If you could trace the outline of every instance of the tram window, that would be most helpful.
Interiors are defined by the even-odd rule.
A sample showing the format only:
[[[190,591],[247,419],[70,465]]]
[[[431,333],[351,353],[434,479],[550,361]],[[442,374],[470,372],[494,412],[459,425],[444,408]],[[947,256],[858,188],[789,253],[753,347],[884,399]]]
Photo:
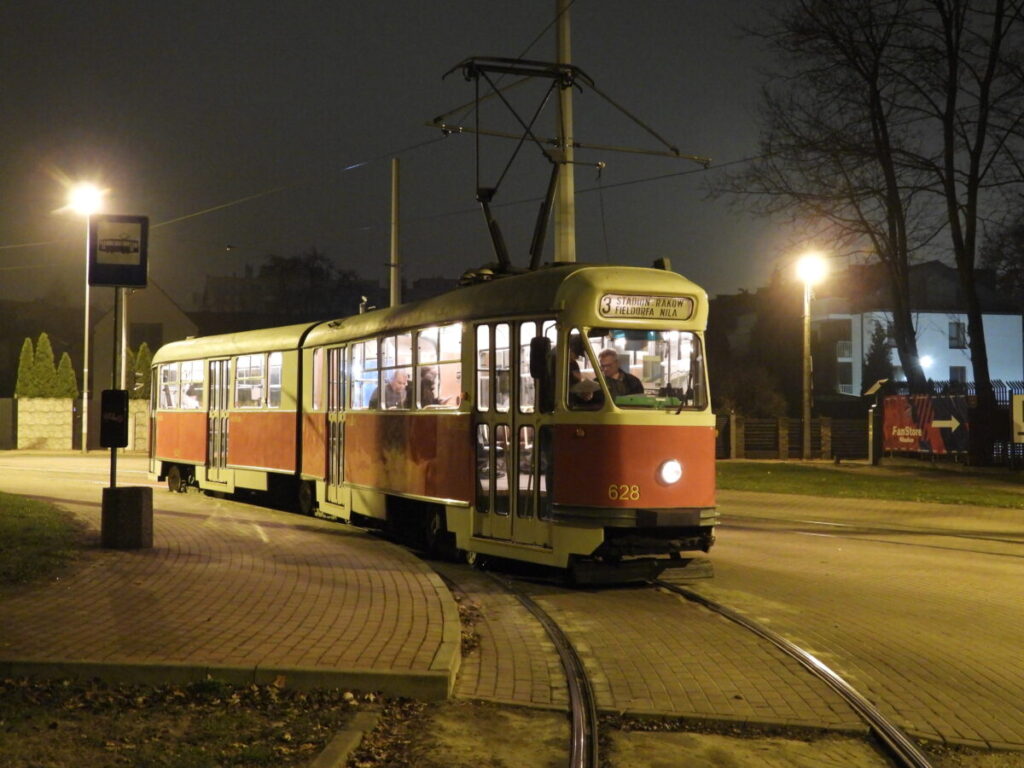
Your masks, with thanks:
[[[605,398],[599,382],[599,372],[595,370],[592,355],[592,350],[588,350],[585,335],[577,329],[573,329],[568,337],[566,358],[567,372],[567,398],[570,408],[577,410],[596,410],[602,407]]]
[[[522,425],[519,430],[519,449],[516,516],[523,517],[534,517],[533,500],[533,491],[536,481],[535,431],[533,425]]]
[[[411,408],[411,393],[410,384],[412,368],[408,367],[384,369],[382,373],[383,382],[381,388],[377,389],[370,397],[369,408],[392,410],[405,410]]]
[[[385,337],[381,342],[380,348],[381,368],[386,369],[412,365],[412,333],[406,333],[393,336]]]
[[[526,321],[519,324],[519,374],[518,378],[519,394],[519,410],[523,413],[533,413],[536,409],[536,399],[535,382],[530,373],[530,348],[531,340],[537,335],[537,323],[533,321]]]
[[[180,408],[194,410],[202,407],[204,383],[204,361],[196,360],[181,362],[181,387]]]
[[[509,323],[500,323],[495,326],[494,350],[495,372],[495,405],[498,412],[508,412],[510,407],[511,391],[511,332]]]
[[[370,399],[377,390],[379,382],[378,369],[377,340],[373,339],[352,345],[350,366],[351,374],[351,387],[350,408],[357,410],[366,410],[370,405]]]
[[[381,388],[371,396],[370,407],[388,409],[407,409],[411,407],[412,385],[412,333],[406,333],[384,338],[381,343]]]
[[[538,506],[537,515],[540,520],[549,520],[552,516],[552,508],[551,491],[553,484],[554,465],[552,459],[552,426],[543,424],[540,428],[535,449],[537,453],[538,471]]]
[[[179,377],[180,371],[180,367],[178,363],[167,364],[162,365],[160,371],[160,404],[162,408],[169,409],[173,409],[178,408],[179,403],[180,385]]]
[[[267,407],[272,408],[281,408],[282,384],[283,352],[273,352],[268,355],[267,369],[268,373],[268,383],[267,390],[268,394]]]
[[[480,423],[477,428],[477,438],[476,442],[477,450],[477,477],[476,512],[487,514],[490,510],[491,466],[491,453],[489,425]]]
[[[602,365],[602,374],[616,406],[624,408],[674,408],[703,409],[707,407],[707,395],[701,339],[696,332],[637,329],[603,329],[591,329],[588,335],[592,349],[598,352]]]
[[[335,412],[341,410],[343,406],[344,388],[344,348],[333,348],[328,350],[327,375],[327,405],[328,409]]]
[[[490,407],[491,355],[490,350],[491,326],[481,325],[477,327],[476,342],[476,406],[478,411],[487,411]]]
[[[312,379],[311,403],[313,411],[320,410],[323,403],[323,393],[324,389],[323,385],[324,367],[324,348],[320,347],[313,350]]]
[[[510,484],[517,475],[514,467],[509,466],[508,460],[511,455],[511,427],[507,424],[498,424],[495,428],[494,454],[495,474],[494,513],[505,517],[510,514]]]
[[[461,324],[453,324],[447,326],[425,329],[417,333],[417,374],[415,378],[417,389],[417,405],[421,408],[434,409],[457,408],[461,400],[462,385],[461,376]]]
[[[234,403],[236,408],[257,408],[261,406],[263,399],[264,373],[264,356],[260,354],[238,356],[235,360],[235,396]]]

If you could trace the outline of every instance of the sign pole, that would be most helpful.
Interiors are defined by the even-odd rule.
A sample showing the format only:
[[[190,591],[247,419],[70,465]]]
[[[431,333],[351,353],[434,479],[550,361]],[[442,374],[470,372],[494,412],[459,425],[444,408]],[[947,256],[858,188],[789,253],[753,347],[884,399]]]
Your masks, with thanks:
[[[121,310],[122,288],[114,287],[114,333],[112,362],[111,389],[117,389],[120,378],[119,374],[121,349]],[[113,445],[110,448],[110,488],[116,488],[117,447]]]
[[[125,287],[145,287],[148,279],[148,217],[107,214],[90,216],[89,259],[88,284],[114,287],[112,375],[111,389],[102,391],[100,445],[110,448],[110,486],[103,489],[101,540],[103,546],[124,549],[152,547],[152,489],[148,487],[129,486],[120,488],[116,487],[117,449],[128,445],[128,393],[122,383],[124,335],[126,321],[123,303]]]

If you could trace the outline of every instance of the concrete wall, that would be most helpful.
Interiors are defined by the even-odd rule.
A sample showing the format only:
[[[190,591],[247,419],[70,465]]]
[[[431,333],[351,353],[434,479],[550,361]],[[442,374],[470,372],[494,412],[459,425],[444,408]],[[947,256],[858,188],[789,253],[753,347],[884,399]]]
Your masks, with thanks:
[[[17,450],[56,450],[63,451],[72,449],[73,400],[66,398],[17,398]]]
[[[0,398],[0,450],[11,450],[15,448],[17,444],[15,412],[14,407],[15,402],[14,398]]]
[[[150,424],[148,412],[148,400],[142,399],[131,399],[129,403],[129,444],[126,450],[147,453],[149,445],[149,430]]]

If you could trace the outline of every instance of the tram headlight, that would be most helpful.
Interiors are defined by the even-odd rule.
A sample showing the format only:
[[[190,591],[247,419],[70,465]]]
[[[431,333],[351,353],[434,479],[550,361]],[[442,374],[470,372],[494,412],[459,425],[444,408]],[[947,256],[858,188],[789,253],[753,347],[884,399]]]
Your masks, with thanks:
[[[659,480],[667,485],[673,484],[677,482],[682,478],[683,470],[681,463],[675,459],[671,459],[662,463],[658,470],[658,476]]]

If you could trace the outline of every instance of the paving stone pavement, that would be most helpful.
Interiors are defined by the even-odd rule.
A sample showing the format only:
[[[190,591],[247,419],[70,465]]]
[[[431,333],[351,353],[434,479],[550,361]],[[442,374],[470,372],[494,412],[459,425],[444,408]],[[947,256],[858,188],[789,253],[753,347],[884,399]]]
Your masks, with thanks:
[[[568,698],[557,654],[537,621],[490,576],[458,565],[440,568],[452,587],[410,552],[348,526],[201,496],[155,491],[155,548],[131,551],[91,549],[68,577],[52,584],[0,589],[0,674],[76,674],[142,681],[178,681],[212,673],[232,681],[270,681],[282,676],[292,685],[335,685],[430,698],[456,696],[563,709]],[[1018,512],[722,492],[719,497],[726,524],[712,554],[716,578],[693,583],[695,588],[771,626],[817,654],[919,735],[978,746],[1019,749],[1024,745],[1024,675],[1018,641],[1024,592],[1020,553],[1013,549],[1024,529]],[[795,663],[708,610],[654,589],[574,589],[528,583],[527,590],[567,631],[594,679],[599,708],[609,711],[863,731],[863,726],[837,697]],[[905,549],[911,537],[870,530],[855,544],[820,536],[789,536],[795,523],[814,516],[835,524],[847,519],[932,530],[928,538],[914,533],[921,550]],[[869,554],[881,563],[871,590],[835,578]],[[459,653],[459,612],[453,593],[466,605],[478,606],[475,646]],[[949,549],[955,578],[931,585],[922,552]],[[0,488],[26,493],[23,473],[13,474],[6,455],[0,463]],[[98,529],[99,503],[76,499],[62,502]],[[786,534],[770,538],[754,519],[786,520]],[[968,529],[980,536],[959,552],[949,533]],[[786,563],[807,560],[809,571],[786,573]],[[897,568],[883,549],[903,545]],[[75,458],[72,475],[88,462]],[[46,489],[59,496],[60,482]]]
[[[78,672],[131,679],[192,678],[208,672],[233,681],[269,681],[283,677],[287,685],[353,687],[435,699],[447,696],[459,661],[459,623],[456,603],[439,577],[409,551],[344,525],[190,495],[170,510],[157,491],[153,548],[127,551],[91,549],[67,577],[53,583],[0,590],[0,674]],[[73,505],[89,517],[88,505]]]
[[[520,583],[517,587],[528,592],[563,628],[586,665],[600,709],[604,711],[864,732],[864,726],[836,694],[806,673],[799,665],[752,636],[705,609],[651,588],[574,590]],[[565,705],[567,697],[563,675],[556,651],[537,620],[502,586],[483,573],[448,568],[445,572],[464,604],[470,604],[481,613],[473,628],[480,639],[476,648],[465,652],[455,690],[456,696],[535,706]]]

